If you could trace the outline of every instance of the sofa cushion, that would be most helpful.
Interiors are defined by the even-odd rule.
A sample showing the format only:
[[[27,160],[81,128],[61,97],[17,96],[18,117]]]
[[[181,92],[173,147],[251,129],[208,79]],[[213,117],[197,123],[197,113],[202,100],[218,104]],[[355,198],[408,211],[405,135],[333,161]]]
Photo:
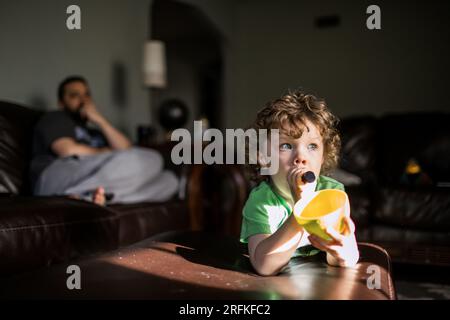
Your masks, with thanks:
[[[0,272],[2,276],[64,261],[88,254],[118,248],[118,222],[114,212],[105,207],[101,207],[92,203],[72,199],[65,197],[32,197],[12,196],[8,197],[2,196],[0,200]]]
[[[189,221],[188,208],[185,201],[181,200],[172,200],[162,203],[150,203],[128,204],[125,205],[117,204],[108,207],[115,212],[118,218],[119,230],[119,246],[125,246],[137,242],[161,232],[176,230],[182,230],[189,229]]]
[[[433,182],[438,186],[443,186],[450,187],[450,129],[446,133],[442,133],[442,135],[436,135],[426,148],[422,150],[418,158],[418,160],[422,167],[423,171],[428,174]]]
[[[384,224],[373,223],[370,230],[369,238],[361,239],[357,239],[360,241],[362,240],[380,244],[386,243],[387,244],[396,244],[399,246],[407,246],[411,247],[418,246],[428,246],[429,248],[443,246],[447,248],[447,252],[450,245],[450,231],[420,230],[391,226]]]
[[[373,201],[374,209],[374,219],[378,222],[384,223],[387,225],[418,230],[422,230],[450,232],[450,190],[445,188],[427,189],[420,189],[385,187],[381,187],[375,192]]]
[[[369,232],[359,236],[358,241],[365,240],[380,245],[388,251],[394,262],[420,264],[430,264],[435,265],[450,266],[450,231],[428,231],[389,226],[384,224],[373,224],[370,228]]]
[[[28,172],[31,154],[31,149],[33,134],[33,128],[41,113],[28,108],[22,107],[11,103],[0,101],[0,193],[23,194],[30,193],[29,186]]]

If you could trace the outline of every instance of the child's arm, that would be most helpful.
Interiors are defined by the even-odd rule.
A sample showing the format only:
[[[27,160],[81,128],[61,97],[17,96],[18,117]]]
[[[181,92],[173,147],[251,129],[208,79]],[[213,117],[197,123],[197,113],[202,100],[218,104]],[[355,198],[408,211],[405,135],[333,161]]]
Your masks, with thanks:
[[[287,265],[298,245],[303,235],[303,228],[296,222],[295,218],[292,214],[274,234],[257,234],[249,237],[248,247],[249,249],[250,261],[255,269],[260,275],[269,276],[277,274],[286,265]]]
[[[298,245],[305,231],[297,222],[293,213],[274,234],[258,234],[250,237],[248,245],[250,258],[252,265],[259,274],[268,276],[277,274],[283,267],[287,265]],[[287,178],[288,182],[294,202],[301,199],[303,191],[310,192],[315,190],[310,188],[313,184],[305,185],[301,178],[303,172],[299,169],[295,168],[290,170]]]

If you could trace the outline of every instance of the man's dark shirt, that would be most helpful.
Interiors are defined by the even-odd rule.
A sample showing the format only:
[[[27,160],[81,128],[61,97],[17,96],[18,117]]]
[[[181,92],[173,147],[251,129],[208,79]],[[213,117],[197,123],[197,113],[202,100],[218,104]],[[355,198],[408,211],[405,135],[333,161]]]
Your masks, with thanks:
[[[35,183],[44,169],[59,157],[52,151],[51,146],[53,142],[60,138],[64,137],[73,138],[76,142],[97,148],[108,146],[107,142],[103,134],[98,130],[89,128],[83,123],[75,119],[70,113],[63,111],[55,111],[44,114],[34,129],[31,168],[31,180],[33,188]]]

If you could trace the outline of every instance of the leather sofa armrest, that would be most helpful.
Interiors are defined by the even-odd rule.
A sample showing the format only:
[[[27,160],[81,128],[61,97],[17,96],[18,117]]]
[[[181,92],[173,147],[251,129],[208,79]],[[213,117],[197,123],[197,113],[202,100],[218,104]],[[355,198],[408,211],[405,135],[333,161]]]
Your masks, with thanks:
[[[191,166],[187,187],[187,196],[192,230],[203,230],[218,231],[222,233],[231,235],[238,236],[240,232],[242,212],[248,193],[248,183],[240,165],[207,165],[201,164]]]

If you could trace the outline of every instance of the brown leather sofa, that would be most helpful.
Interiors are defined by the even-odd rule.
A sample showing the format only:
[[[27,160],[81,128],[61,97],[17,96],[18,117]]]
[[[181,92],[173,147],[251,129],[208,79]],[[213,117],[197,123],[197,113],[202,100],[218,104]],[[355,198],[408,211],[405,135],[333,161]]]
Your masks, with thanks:
[[[189,209],[195,201],[189,196],[197,194],[198,183],[189,179],[198,175],[196,166],[180,166],[175,168],[184,186],[178,195],[171,200],[163,203],[144,203],[129,205],[115,205],[103,207],[87,202],[61,197],[41,197],[31,196],[28,175],[33,126],[42,113],[16,104],[0,101],[0,277],[31,270],[41,267],[70,260],[92,254],[116,249],[144,239],[161,232],[172,230],[190,229],[190,218]]]
[[[351,201],[352,213],[357,225],[357,237],[359,241],[367,241],[380,245],[387,250],[394,262],[449,266],[450,260],[450,113],[430,112],[426,113],[392,114],[380,117],[360,116],[343,119],[341,123],[342,145],[341,169],[362,179],[359,185],[345,186]],[[407,167],[412,159],[418,166]]]

